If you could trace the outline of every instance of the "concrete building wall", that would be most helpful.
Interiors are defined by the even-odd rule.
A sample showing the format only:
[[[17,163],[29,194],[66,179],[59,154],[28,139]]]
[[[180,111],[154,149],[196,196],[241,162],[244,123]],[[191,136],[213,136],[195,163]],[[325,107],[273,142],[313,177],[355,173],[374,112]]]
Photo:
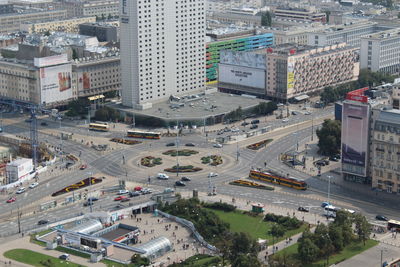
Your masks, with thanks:
[[[71,33],[79,33],[79,24],[86,23],[95,22],[96,18],[93,16],[91,17],[86,17],[69,19],[61,20],[57,20],[38,22],[26,22],[21,24],[20,28],[21,30],[30,34],[33,33],[44,33],[54,31],[66,32]]]

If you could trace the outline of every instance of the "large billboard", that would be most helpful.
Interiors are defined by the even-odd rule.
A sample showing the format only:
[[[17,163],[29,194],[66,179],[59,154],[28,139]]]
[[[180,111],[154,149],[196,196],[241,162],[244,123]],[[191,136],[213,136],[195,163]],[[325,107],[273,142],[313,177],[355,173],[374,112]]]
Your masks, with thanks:
[[[68,99],[72,98],[72,86],[71,82],[72,76],[72,71],[71,64],[64,64],[62,65],[40,68],[40,78],[41,100],[41,104],[48,104],[60,101],[68,100]]]
[[[254,68],[266,69],[266,59],[265,54],[259,54],[248,52],[237,51],[229,50],[223,50],[221,51],[220,52],[220,63]]]
[[[341,135],[342,149],[342,168],[344,172],[365,176],[366,174],[368,150],[369,112],[369,105],[360,103],[343,101],[342,118],[342,131]]]
[[[289,57],[287,65],[287,89],[293,89],[294,87],[294,64],[293,59]]]
[[[219,79],[218,77],[219,82],[251,87],[263,89],[265,88],[265,70],[263,69],[252,68],[232,65],[219,64]]]

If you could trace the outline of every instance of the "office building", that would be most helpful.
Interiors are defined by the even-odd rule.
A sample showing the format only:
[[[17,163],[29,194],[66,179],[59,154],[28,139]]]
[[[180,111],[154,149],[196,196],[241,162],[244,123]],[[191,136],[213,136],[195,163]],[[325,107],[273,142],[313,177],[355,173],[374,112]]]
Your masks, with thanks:
[[[217,72],[220,59],[220,53],[222,50],[249,51],[272,46],[274,42],[274,38],[273,34],[269,33],[264,33],[264,34],[249,36],[239,36],[222,40],[207,43],[206,48],[206,76],[207,82],[213,81],[217,80],[218,76]]]
[[[371,139],[371,165],[372,187],[381,190],[383,190],[389,193],[400,193],[400,166],[398,163],[400,160],[400,111],[396,109],[390,110],[379,110],[377,117],[374,121],[373,132]]]
[[[327,25],[315,25],[311,24],[306,26],[297,26],[277,28],[271,28],[267,31],[274,34],[274,45],[279,45],[288,43],[302,45],[308,45],[308,32],[316,32],[327,28]]]
[[[286,101],[293,98],[319,91],[328,86],[332,86],[356,80],[359,73],[359,65],[356,54],[356,49],[347,47],[344,43],[320,48],[290,44],[285,44],[266,49],[262,49],[251,52],[232,51],[226,50],[221,52],[219,68],[219,82],[218,86],[219,90],[226,92],[251,94],[261,97],[276,99],[279,101]]]
[[[105,23],[85,23],[79,25],[79,33],[83,35],[91,36],[95,36],[101,42],[108,42],[112,41],[115,42],[119,41],[119,37],[118,30],[119,32],[119,27]]]
[[[140,1],[129,1],[123,0],[121,7],[121,58],[122,80],[122,99],[123,105],[140,109],[150,108],[153,102],[168,98],[172,95],[189,94],[204,89],[205,79],[205,0],[181,1],[154,0]]]
[[[114,17],[119,15],[119,0],[92,0],[74,1],[63,0],[59,1],[55,1],[50,4],[58,9],[63,9],[67,10],[68,17],[72,18],[75,17],[92,16],[96,16],[100,18],[104,17],[107,18],[110,16]]]
[[[0,4],[0,14],[6,14],[15,13],[14,6],[14,4]]]
[[[6,34],[20,31],[20,26],[22,23],[29,22],[56,20],[66,19],[67,15],[67,10],[53,10],[49,11],[45,10],[46,11],[32,11],[20,13],[4,14],[0,15],[0,34]]]
[[[300,8],[293,8],[279,7],[275,9],[273,13],[276,18],[289,19],[301,21],[316,22],[326,23],[326,14],[322,12],[317,12],[314,7],[314,9],[308,8],[310,9]]]
[[[395,28],[397,29],[393,29],[373,34],[368,35],[361,38],[360,63],[361,68],[367,68],[375,72],[383,72],[391,74],[396,74],[400,73],[400,28]]]
[[[207,15],[207,19],[210,20],[218,21],[219,23],[228,24],[226,25],[233,24],[238,25],[257,26],[261,26],[261,15],[256,15],[248,13],[236,13],[225,11],[223,12],[213,12]]]
[[[52,20],[32,22],[25,22],[21,24],[20,29],[23,32],[31,34],[32,33],[43,33],[55,31],[61,32],[74,33],[78,33],[79,31],[78,25],[85,23],[92,23],[96,21],[96,17],[92,16],[93,17],[86,17],[76,18],[57,20]]]
[[[206,3],[206,10],[210,12],[221,12],[229,10],[233,8],[239,8],[244,6],[248,7],[259,8],[263,6],[264,2],[263,0],[207,0]]]
[[[387,30],[392,27],[380,25],[376,23],[366,21],[368,22],[350,23],[339,25],[334,25],[321,31],[311,32],[308,33],[308,45],[315,46],[324,46],[331,45],[339,43],[345,43],[350,46],[360,49],[361,43],[361,37],[371,34]]]

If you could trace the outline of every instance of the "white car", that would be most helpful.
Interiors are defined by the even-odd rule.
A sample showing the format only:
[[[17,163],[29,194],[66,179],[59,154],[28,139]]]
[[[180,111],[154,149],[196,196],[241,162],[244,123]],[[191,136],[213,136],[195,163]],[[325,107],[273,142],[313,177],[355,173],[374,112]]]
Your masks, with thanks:
[[[238,132],[241,130],[238,128],[233,128],[232,127],[231,132]]]
[[[30,185],[29,186],[30,189],[32,189],[38,186],[40,184],[36,182],[34,183],[33,183]]]
[[[16,194],[21,194],[25,192],[27,190],[23,187],[19,188],[16,192]]]
[[[216,143],[212,145],[214,146],[213,147],[217,148],[221,148],[224,146],[222,144]]]
[[[281,120],[283,121],[281,122],[285,123],[289,121],[289,119],[286,118]]]
[[[129,194],[129,190],[119,190],[118,193],[118,195],[122,195]]]
[[[158,179],[165,180],[169,179],[169,176],[163,173],[158,173],[157,176]]]
[[[208,175],[208,177],[214,177],[218,176],[218,173],[216,173],[210,172]]]
[[[303,114],[307,115],[311,115],[311,112],[307,111]]]

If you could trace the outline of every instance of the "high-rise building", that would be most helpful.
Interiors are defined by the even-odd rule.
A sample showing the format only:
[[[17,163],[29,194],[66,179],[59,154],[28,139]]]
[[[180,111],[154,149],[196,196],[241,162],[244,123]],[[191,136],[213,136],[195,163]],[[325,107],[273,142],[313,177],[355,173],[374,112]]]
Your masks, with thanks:
[[[131,1],[123,0],[121,7],[121,58],[122,80],[122,99],[123,105],[139,109],[151,108],[153,102],[168,98],[172,95],[189,93],[203,89],[205,82],[205,0],[179,0],[175,1],[159,0],[143,0]]]

